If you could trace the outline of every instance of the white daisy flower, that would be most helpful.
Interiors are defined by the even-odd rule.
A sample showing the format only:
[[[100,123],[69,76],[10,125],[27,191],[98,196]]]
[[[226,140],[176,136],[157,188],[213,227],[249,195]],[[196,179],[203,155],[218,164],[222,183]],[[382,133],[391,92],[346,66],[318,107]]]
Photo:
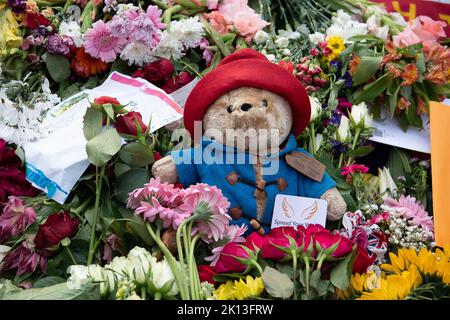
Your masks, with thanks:
[[[153,55],[152,50],[146,45],[141,42],[132,42],[128,44],[122,51],[120,56],[123,60],[127,61],[130,66],[134,64],[138,66],[143,66],[157,59]]]

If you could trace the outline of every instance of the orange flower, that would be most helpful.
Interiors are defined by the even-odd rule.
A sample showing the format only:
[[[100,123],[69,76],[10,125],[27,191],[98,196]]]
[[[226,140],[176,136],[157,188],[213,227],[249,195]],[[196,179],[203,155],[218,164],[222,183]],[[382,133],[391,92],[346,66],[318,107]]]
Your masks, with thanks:
[[[450,79],[450,74],[449,76],[448,70],[450,69],[450,65],[446,67],[445,66],[444,64],[440,64],[432,67],[425,76],[425,80],[427,80],[436,84],[440,85],[444,85],[448,83]]]
[[[397,109],[398,114],[400,111],[408,109],[411,104],[411,102],[407,99],[403,97],[399,97],[401,98],[398,100],[396,108],[398,108]]]
[[[417,109],[416,111],[418,116],[419,115],[422,114],[420,113],[427,114],[429,110],[427,105],[419,95],[418,98],[418,100]]]
[[[414,83],[418,78],[418,71],[416,65],[412,63],[410,63],[403,68],[403,72],[401,73],[401,77],[404,81],[401,84],[401,86],[408,86]]]
[[[359,57],[356,55],[354,55],[350,61],[349,64],[349,72],[351,76],[354,76],[356,72],[356,70],[361,61],[360,57]]]
[[[390,64],[386,67],[388,68],[388,72],[392,74],[397,78],[401,77],[402,71],[394,66]]]
[[[444,85],[450,81],[450,72],[449,74],[450,66],[450,49],[439,44],[436,44],[431,47],[426,59],[427,63],[432,66],[430,66],[426,75],[425,74],[425,79],[439,85]]]
[[[71,67],[75,72],[79,76],[87,78],[87,77],[95,75],[105,71],[109,65],[98,59],[94,58],[85,52],[84,48],[78,48],[73,59],[71,63]]]

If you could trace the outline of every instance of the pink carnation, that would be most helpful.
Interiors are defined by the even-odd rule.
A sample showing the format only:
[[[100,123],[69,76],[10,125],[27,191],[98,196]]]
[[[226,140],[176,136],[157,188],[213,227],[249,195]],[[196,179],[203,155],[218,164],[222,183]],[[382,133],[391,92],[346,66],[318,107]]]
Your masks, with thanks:
[[[222,191],[216,187],[205,184],[195,184],[184,190],[183,204],[179,208],[187,213],[194,214],[198,214],[198,219],[195,226],[197,231],[201,234],[204,241],[209,242],[212,240],[217,241],[223,238],[227,230],[231,217],[226,213],[230,204],[226,198],[222,195]]]
[[[425,230],[430,231],[434,231],[434,226],[432,218],[428,214],[423,205],[417,202],[415,197],[401,195],[397,201],[388,197],[385,201],[385,205],[396,210],[399,214],[405,218],[410,219],[413,224],[420,226]]]
[[[355,164],[353,164],[349,166],[343,166],[342,169],[341,175],[344,176],[354,173],[367,173],[369,169],[369,168],[363,165]]]
[[[35,211],[31,208],[25,208],[23,202],[19,198],[14,196],[10,196],[9,200],[0,216],[0,244],[7,240],[18,235],[24,231],[25,231],[28,226],[32,224],[36,221],[36,216]]]
[[[103,20],[99,20],[92,25],[92,28],[87,31],[84,36],[84,45],[85,51],[93,57],[101,60],[106,63],[114,61],[119,53],[120,53],[128,41],[124,38],[116,37],[112,35],[109,25],[103,22]]]
[[[8,254],[4,259],[0,267],[0,271],[5,270],[12,270],[16,271],[16,275],[19,276],[26,273],[32,273],[36,271],[39,266],[41,271],[45,273],[47,265],[47,260],[45,256],[41,255],[35,251],[34,246],[31,239],[22,241],[20,245],[8,253]]]

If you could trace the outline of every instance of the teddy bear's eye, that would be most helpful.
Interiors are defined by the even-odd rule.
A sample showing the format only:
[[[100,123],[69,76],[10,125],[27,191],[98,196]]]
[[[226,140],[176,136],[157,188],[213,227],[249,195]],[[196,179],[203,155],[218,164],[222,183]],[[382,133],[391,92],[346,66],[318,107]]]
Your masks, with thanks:
[[[263,99],[262,102],[262,107],[267,107],[268,105],[268,101],[265,99]]]
[[[228,113],[232,113],[233,109],[232,110],[232,105],[228,105],[227,107],[227,111]]]

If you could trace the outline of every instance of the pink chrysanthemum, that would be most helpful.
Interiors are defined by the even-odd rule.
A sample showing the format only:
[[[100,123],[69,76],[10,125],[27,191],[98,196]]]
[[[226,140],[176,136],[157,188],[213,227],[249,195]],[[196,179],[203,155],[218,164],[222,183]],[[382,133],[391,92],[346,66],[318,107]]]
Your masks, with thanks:
[[[12,237],[16,236],[25,230],[29,225],[33,224],[36,220],[36,216],[35,212],[33,208],[25,208],[23,202],[18,198],[14,196],[10,196],[9,200],[0,216],[0,244]]]
[[[184,195],[183,203],[180,207],[180,209],[187,213],[198,215],[198,219],[196,222],[196,230],[202,234],[203,241],[210,242],[212,240],[217,241],[223,238],[227,230],[231,217],[226,213],[230,204],[227,199],[223,196],[221,190],[214,186],[210,186],[206,184],[196,184],[183,191]]]
[[[210,266],[214,267],[218,260],[223,249],[226,244],[231,242],[242,243],[247,242],[243,235],[247,230],[247,226],[243,224],[242,226],[232,225],[228,226],[224,236],[223,240],[220,245],[212,249],[212,255],[204,258],[206,261],[210,261]]]
[[[127,42],[127,40],[123,38],[116,37],[112,35],[109,25],[105,23],[101,20],[99,20],[92,25],[92,28],[87,31],[84,36],[84,45],[85,51],[93,57],[101,60],[106,63],[114,61],[119,53],[120,53]]]
[[[433,231],[434,229],[433,219],[428,214],[423,205],[417,202],[415,197],[401,195],[399,199],[395,200],[388,197],[385,201],[385,205],[396,210],[399,214],[405,218],[410,219],[413,224],[420,226],[427,231]]]

